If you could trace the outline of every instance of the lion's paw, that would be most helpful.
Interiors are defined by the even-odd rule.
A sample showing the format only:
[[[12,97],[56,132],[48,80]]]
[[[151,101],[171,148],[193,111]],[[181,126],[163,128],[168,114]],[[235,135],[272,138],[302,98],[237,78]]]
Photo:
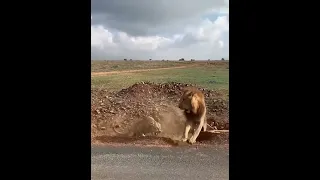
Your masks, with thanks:
[[[193,138],[190,138],[188,142],[191,144],[193,144],[197,141]]]
[[[184,138],[180,141],[185,142],[187,141],[187,138]]]

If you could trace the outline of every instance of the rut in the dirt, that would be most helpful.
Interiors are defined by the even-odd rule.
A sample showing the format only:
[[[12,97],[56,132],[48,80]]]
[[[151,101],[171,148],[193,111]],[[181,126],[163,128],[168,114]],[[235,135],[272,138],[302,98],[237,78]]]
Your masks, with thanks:
[[[178,101],[182,93],[183,88],[195,85],[177,83],[173,82],[172,83],[158,84],[146,82],[142,82],[133,85],[130,87],[117,92],[109,92],[105,90],[92,89],[92,137],[93,139],[98,136],[121,136],[119,135],[130,136],[137,135],[142,131],[144,136],[147,129],[139,129],[137,124],[147,118],[150,117],[161,124],[162,131],[157,134],[149,134],[162,137],[169,137],[173,139],[179,139],[182,134],[183,130],[184,117],[180,109],[177,108]],[[228,101],[223,98],[223,94],[216,91],[198,88],[204,92],[206,99],[208,124],[211,126],[215,126],[219,129],[228,129],[229,119]]]

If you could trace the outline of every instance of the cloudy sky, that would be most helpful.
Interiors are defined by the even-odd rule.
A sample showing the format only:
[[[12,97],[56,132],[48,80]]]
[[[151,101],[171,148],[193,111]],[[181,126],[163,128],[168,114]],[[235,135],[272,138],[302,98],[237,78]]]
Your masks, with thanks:
[[[181,58],[190,59],[220,59],[229,57],[229,0],[131,0],[91,0],[91,58],[100,60],[105,59],[122,59],[126,58],[131,59],[177,59]]]

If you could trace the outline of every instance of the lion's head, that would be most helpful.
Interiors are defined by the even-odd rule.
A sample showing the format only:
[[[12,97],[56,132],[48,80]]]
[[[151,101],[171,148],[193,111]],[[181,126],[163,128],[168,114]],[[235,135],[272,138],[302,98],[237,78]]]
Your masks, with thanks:
[[[179,102],[179,108],[183,110],[187,113],[192,113],[197,114],[198,113],[199,105],[200,102],[198,101],[201,101],[201,94],[202,94],[199,90],[193,89],[187,89],[185,90],[184,90]]]
[[[151,132],[156,135],[162,132],[162,128],[160,123],[154,120],[154,118],[150,116],[148,116],[147,119],[148,120],[147,124],[147,128],[146,130],[150,132]]]
[[[153,130],[153,131],[155,134],[156,135],[162,132],[162,128],[160,123],[156,121],[154,121],[153,120],[151,128],[152,126]]]

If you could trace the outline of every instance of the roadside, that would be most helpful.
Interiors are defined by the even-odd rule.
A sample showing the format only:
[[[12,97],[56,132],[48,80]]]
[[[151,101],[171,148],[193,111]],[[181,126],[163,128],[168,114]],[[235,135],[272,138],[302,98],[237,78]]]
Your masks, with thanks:
[[[176,105],[184,87],[190,86],[189,84],[171,83],[158,84],[141,82],[133,85],[130,87],[117,92],[112,92],[96,89],[91,92],[92,99],[91,108],[91,136],[92,144],[108,144],[127,145],[134,144],[138,145],[163,146],[181,146],[186,144],[177,141],[181,139],[184,129],[184,117],[181,111]],[[221,98],[224,94],[211,90],[202,89],[207,99],[207,115],[209,125],[219,130],[227,130],[229,125],[228,108],[228,100]],[[227,144],[229,139],[228,133],[215,134],[207,132],[201,132],[197,140],[197,145],[210,144],[210,145],[219,144]],[[157,129],[146,117],[150,117],[160,124],[162,131],[157,133]]]

